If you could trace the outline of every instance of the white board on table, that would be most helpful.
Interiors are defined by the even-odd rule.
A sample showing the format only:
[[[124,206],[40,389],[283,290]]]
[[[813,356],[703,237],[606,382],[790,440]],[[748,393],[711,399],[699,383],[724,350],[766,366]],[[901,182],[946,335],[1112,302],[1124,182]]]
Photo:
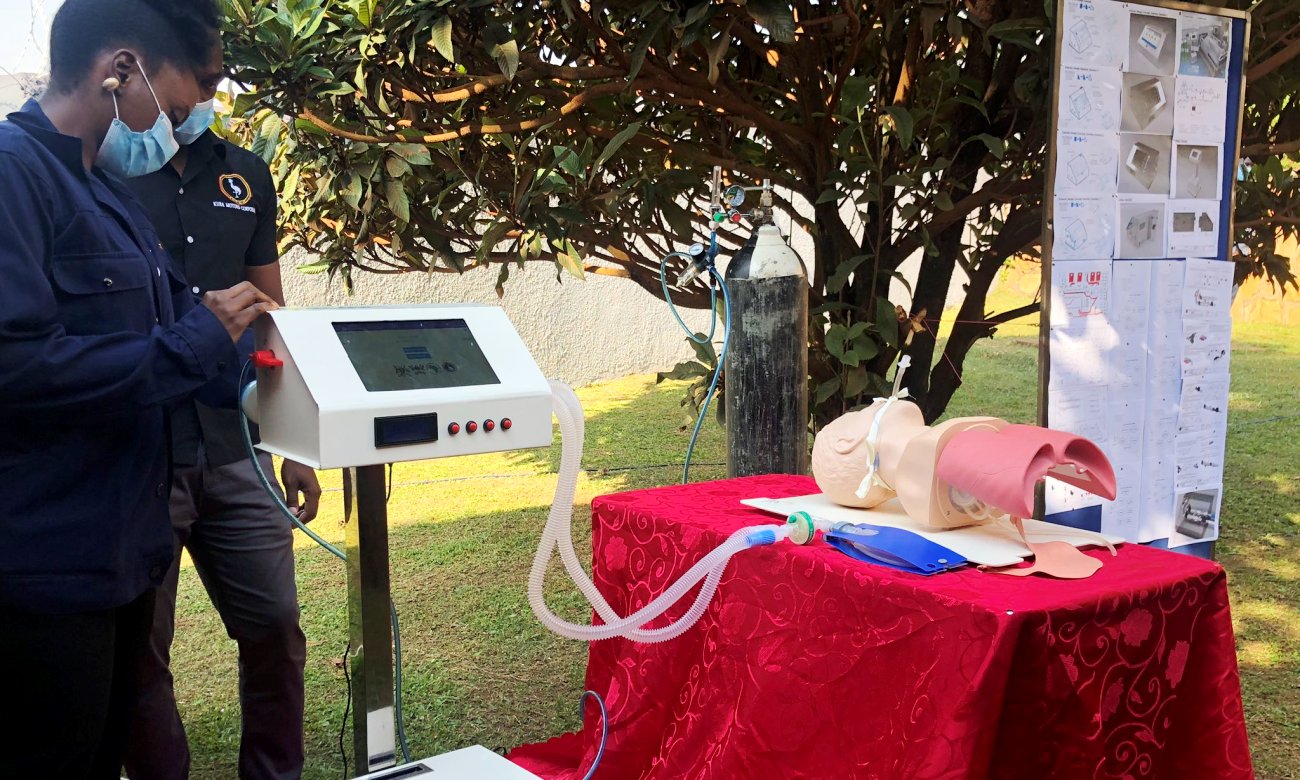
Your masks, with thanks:
[[[999,567],[1018,564],[1031,554],[1009,522],[1004,520],[982,525],[942,531],[935,531],[924,528],[905,513],[897,499],[893,499],[871,510],[839,506],[821,493],[780,499],[756,498],[741,500],[742,504],[773,514],[785,516],[801,511],[833,523],[865,523],[899,528],[910,531],[959,554],[974,564]],[[1097,544],[1097,537],[1066,526],[1026,519],[1024,525],[1028,538],[1034,542],[1062,541],[1080,547]],[[1122,537],[1102,534],[1111,544],[1122,544]]]

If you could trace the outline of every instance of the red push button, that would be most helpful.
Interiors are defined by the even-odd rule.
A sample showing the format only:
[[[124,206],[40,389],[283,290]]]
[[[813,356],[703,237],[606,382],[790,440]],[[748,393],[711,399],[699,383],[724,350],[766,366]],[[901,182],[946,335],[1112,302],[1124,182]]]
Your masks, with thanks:
[[[466,431],[471,434],[476,432],[478,429],[478,423],[474,421],[471,421],[466,424]]]
[[[485,431],[490,432],[494,430],[497,424],[492,420],[489,419],[484,422],[483,425]]]
[[[449,434],[454,435],[458,434],[461,430],[460,424],[454,422],[448,425],[448,430]]]
[[[512,428],[513,424],[511,418],[504,418],[501,422],[501,428],[508,431]]]

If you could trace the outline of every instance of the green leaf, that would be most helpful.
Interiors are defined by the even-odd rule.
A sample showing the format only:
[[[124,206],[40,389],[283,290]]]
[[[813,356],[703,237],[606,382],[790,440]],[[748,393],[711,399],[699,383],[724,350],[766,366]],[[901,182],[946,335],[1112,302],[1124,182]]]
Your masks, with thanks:
[[[502,72],[509,80],[513,80],[517,71],[520,59],[518,43],[512,39],[491,47],[489,52],[496,60]]]
[[[556,261],[558,267],[568,272],[574,277],[580,280],[585,280],[585,270],[582,256],[568,239],[561,241],[557,248]]]
[[[816,405],[820,405],[833,396],[841,388],[841,381],[838,377],[834,377],[819,384],[815,390],[814,395]]]
[[[377,4],[377,0],[352,0],[350,6],[356,15],[359,21],[364,27],[368,28],[372,25],[374,12],[375,8]]]
[[[450,62],[454,62],[454,49],[452,35],[452,21],[449,16],[445,16],[432,23],[431,42],[437,52]]]
[[[478,257],[480,261],[486,258],[488,254],[495,250],[496,246],[499,244],[511,227],[511,223],[506,220],[500,220],[493,223],[484,233],[480,242]]]
[[[844,362],[848,365],[855,366],[860,365],[861,362],[873,359],[880,353],[880,346],[878,342],[871,338],[867,338],[856,342],[853,348],[846,353]]]
[[[504,296],[504,283],[508,280],[510,273],[510,265],[507,263],[502,263],[500,268],[495,286],[495,291],[499,299]]]
[[[745,5],[749,14],[757,23],[766,28],[774,41],[785,43],[793,43],[795,39],[795,24],[792,5],[784,0],[750,0]]]
[[[656,383],[661,383],[666,380],[676,380],[680,381],[705,376],[711,376],[713,370],[695,361],[680,362],[671,370],[667,372],[657,372],[656,377]]]
[[[826,292],[832,295],[839,292],[846,284],[850,275],[854,273],[865,261],[871,259],[872,255],[860,254],[849,258],[836,266],[826,283]]]
[[[630,69],[627,78],[629,85],[635,79],[643,65],[650,45],[656,35],[668,21],[670,16],[663,14],[651,24],[647,26],[632,53],[629,65]]]
[[[867,106],[874,88],[873,82],[865,77],[855,75],[846,78],[841,94],[841,109],[850,109],[855,112]]]
[[[731,39],[731,29],[737,17],[732,17],[725,28],[716,39],[704,44],[707,55],[708,73],[707,77],[710,84],[716,84],[721,73],[719,65],[730,45]],[[710,3],[701,3],[702,6],[709,7]],[[687,45],[683,41],[683,46]]]
[[[867,389],[868,383],[868,376],[865,367],[858,366],[847,373],[844,379],[844,397],[850,399],[858,397]]]
[[[286,201],[293,202],[296,194],[302,168],[298,167],[292,167],[284,177],[280,191],[280,197],[282,204]]]
[[[955,207],[950,195],[946,192],[938,192],[933,199],[936,207],[943,211],[949,211]]]
[[[330,138],[329,133],[307,120],[303,119],[295,119],[294,126],[297,130],[315,135],[324,138]]]
[[[319,260],[315,262],[299,265],[296,270],[301,273],[311,275],[318,274],[330,270],[333,264],[330,260]]]
[[[1017,34],[1036,33],[1046,28],[1048,24],[1046,18],[1037,17],[1006,20],[992,24],[985,30],[988,38],[1017,38]]]
[[[403,223],[410,223],[410,205],[407,193],[401,181],[390,180],[385,183],[385,200],[393,214]]]
[[[316,90],[316,94],[322,96],[333,96],[350,95],[358,91],[358,87],[344,82],[332,82],[322,86],[320,89]]]
[[[432,164],[432,158],[430,150],[425,145],[412,143],[399,143],[390,145],[386,148],[410,164],[427,166]]]
[[[817,199],[814,205],[820,205],[826,203],[838,201],[842,196],[833,186],[823,191]]]
[[[989,118],[988,109],[986,104],[967,95],[957,95],[952,98],[954,101],[977,109],[987,121]]]
[[[390,177],[396,179],[400,179],[411,171],[410,165],[400,156],[391,155],[386,157],[385,162],[385,168]]]
[[[586,172],[578,153],[568,147],[560,146],[554,146],[553,151],[555,161],[555,165],[570,175],[576,178],[582,178]]]
[[[594,175],[618,150],[624,144],[639,132],[642,126],[639,121],[626,127],[610,140],[593,164],[591,174]]]
[[[910,111],[905,106],[897,105],[892,105],[885,108],[885,112],[892,118],[894,131],[898,137],[901,148],[906,149],[910,147],[913,136],[914,121]]]
[[[886,344],[893,348],[897,349],[899,345],[899,327],[896,309],[893,303],[883,297],[876,297],[875,326]]]
[[[845,344],[847,337],[847,329],[844,325],[836,323],[830,326],[825,337],[825,346],[828,353],[837,359],[842,360],[845,354]]]
[[[355,174],[349,173],[347,186],[343,189],[343,196],[346,203],[354,210],[358,210],[361,198],[363,194],[363,187],[361,178]]]
[[[712,343],[707,338],[705,333],[696,333],[693,338],[687,340],[699,360],[707,365],[716,365],[718,360],[717,353]]]
[[[983,142],[996,159],[1000,160],[1004,158],[1006,146],[1005,142],[1001,139],[986,133],[982,133],[975,136],[975,139]]]
[[[316,34],[325,18],[325,12],[324,8],[318,8],[313,11],[309,20],[303,28],[295,32],[295,38],[308,39]]]
[[[239,94],[234,98],[231,115],[235,117],[241,117],[247,115],[258,103],[261,97],[259,93],[251,91]]]

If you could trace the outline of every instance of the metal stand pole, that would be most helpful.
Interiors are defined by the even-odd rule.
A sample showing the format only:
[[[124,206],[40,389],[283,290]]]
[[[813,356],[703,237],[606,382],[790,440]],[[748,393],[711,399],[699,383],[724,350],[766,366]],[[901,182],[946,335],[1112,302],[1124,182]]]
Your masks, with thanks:
[[[383,465],[343,469],[344,494],[349,520],[346,526],[347,582],[351,647],[353,735],[355,772],[360,775],[396,765],[392,639],[390,616],[390,582],[385,473]]]

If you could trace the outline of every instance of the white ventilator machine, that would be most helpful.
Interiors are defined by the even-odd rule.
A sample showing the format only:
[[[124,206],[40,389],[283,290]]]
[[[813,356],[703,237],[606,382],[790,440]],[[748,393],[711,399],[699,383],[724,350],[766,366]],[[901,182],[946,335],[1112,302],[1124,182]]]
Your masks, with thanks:
[[[552,414],[559,421],[563,448],[557,493],[528,580],[528,597],[534,613],[547,628],[570,639],[594,641],[618,636],[647,643],[673,639],[694,624],[707,608],[730,557],[741,550],[790,538],[798,529],[788,524],[754,526],[737,531],[656,599],[626,618],[617,614],[596,589],[573,548],[570,525],[582,450],[583,414],[571,389],[546,379],[501,308],[469,305],[415,306],[276,310],[256,323],[256,381],[245,390],[242,405],[247,417],[260,425],[261,449],[319,469],[342,468],[347,513],[346,552],[354,711],[354,753],[358,769],[367,779],[430,778],[437,780],[524,780],[535,777],[483,747],[470,748],[391,769],[397,762],[387,526],[385,464],[547,446],[552,443]],[[569,623],[551,613],[541,594],[547,566],[557,549],[567,571],[604,622],[597,626]],[[644,629],[702,581],[703,585],[685,616],[664,627]]]

